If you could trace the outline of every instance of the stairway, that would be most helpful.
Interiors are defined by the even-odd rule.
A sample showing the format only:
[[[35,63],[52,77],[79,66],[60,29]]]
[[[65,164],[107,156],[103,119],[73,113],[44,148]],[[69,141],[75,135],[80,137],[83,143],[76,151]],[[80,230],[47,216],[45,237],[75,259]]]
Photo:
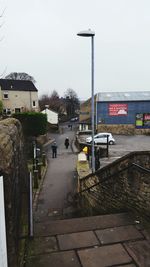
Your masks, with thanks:
[[[139,221],[135,221],[129,213],[120,213],[118,214],[113,214],[79,218],[60,220],[35,223],[34,233],[35,233],[34,239],[29,242],[29,251],[26,258],[25,267],[71,267],[99,267],[120,266],[133,267],[137,266],[146,267],[150,266],[150,238],[147,232],[143,228]]]

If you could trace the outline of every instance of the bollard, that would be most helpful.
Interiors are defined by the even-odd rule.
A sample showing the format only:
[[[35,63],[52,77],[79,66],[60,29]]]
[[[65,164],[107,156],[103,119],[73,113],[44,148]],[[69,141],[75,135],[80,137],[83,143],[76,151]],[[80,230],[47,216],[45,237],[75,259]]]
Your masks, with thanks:
[[[34,170],[34,188],[36,188],[37,190],[38,186],[38,170]]]
[[[30,171],[29,176],[29,237],[32,238],[33,238],[33,234],[34,236],[33,231],[33,189],[32,185],[33,187],[32,180],[32,174]]]
[[[46,166],[46,154],[44,153],[42,153],[42,162],[43,166]]]
[[[37,165],[38,175],[39,180],[41,180],[41,167],[42,163],[38,163]]]
[[[107,152],[106,157],[109,157],[109,151],[108,153],[109,149],[109,135],[107,135],[107,145],[106,154]]]

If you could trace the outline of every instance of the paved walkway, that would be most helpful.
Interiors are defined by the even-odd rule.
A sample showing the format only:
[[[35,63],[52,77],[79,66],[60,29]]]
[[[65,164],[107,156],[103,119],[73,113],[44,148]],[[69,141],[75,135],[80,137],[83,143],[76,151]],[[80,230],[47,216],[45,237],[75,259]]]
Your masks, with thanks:
[[[69,202],[70,198],[74,193],[76,186],[77,179],[76,178],[76,170],[77,154],[73,153],[71,144],[74,138],[74,131],[69,131],[67,126],[64,126],[63,130],[63,134],[50,134],[52,140],[56,140],[58,148],[57,151],[57,158],[52,158],[51,142],[47,143],[47,147],[45,148],[47,152],[48,166],[46,174],[44,181],[38,200],[36,208],[34,214],[34,218],[35,222],[44,222],[51,219],[59,219],[63,218],[67,212],[73,212],[72,207]],[[64,141],[66,137],[69,137],[70,145],[67,150],[64,145]]]
[[[136,267],[134,266],[146,267],[150,267],[150,238],[143,228],[138,224],[126,213],[121,214],[107,215],[72,219],[51,221],[44,223],[36,223],[35,228],[35,238],[30,243],[30,254],[27,261],[27,267],[73,267],[100,267],[117,266]]]
[[[57,142],[59,147],[57,159],[52,159],[50,150],[48,150],[49,164],[48,169],[38,201],[34,217],[34,238],[29,242],[28,255],[26,260],[25,267],[99,267],[121,266],[132,267],[138,266],[141,267],[150,267],[150,237],[147,232],[143,229],[139,222],[134,220],[130,215],[126,213],[89,217],[60,220],[63,217],[68,206],[67,199],[68,192],[73,193],[74,189],[75,177],[76,155],[72,153],[71,149],[66,151],[63,145],[63,141],[67,132],[65,132],[60,136],[56,136]],[[73,134],[69,133],[71,138]]]

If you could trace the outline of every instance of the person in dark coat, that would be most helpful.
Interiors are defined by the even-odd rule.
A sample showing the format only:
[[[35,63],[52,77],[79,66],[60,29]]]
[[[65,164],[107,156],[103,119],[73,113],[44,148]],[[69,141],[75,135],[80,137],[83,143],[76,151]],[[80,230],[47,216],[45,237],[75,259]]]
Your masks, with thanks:
[[[65,143],[64,143],[67,150],[69,146],[69,140],[68,136],[65,140]]]
[[[51,146],[52,150],[52,158],[57,158],[57,145],[55,141]]]

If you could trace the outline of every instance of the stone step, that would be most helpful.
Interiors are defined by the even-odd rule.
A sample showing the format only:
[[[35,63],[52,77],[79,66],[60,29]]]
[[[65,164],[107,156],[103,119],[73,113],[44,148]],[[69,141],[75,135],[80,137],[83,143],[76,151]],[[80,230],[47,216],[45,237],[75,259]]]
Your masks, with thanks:
[[[47,266],[56,267],[112,267],[112,266],[123,267],[146,267],[150,266],[150,245],[149,241],[150,239],[149,234],[142,227],[139,221],[135,221],[128,213],[121,213],[117,214],[113,214],[78,218],[36,223],[35,224],[35,237],[30,241],[28,258],[26,260],[26,267],[49,267]]]
[[[135,224],[134,220],[131,217],[128,213],[120,213],[118,214],[101,215],[97,216],[85,217],[69,219],[52,221],[46,221],[45,223],[41,222],[35,224],[34,230],[35,236],[46,236],[71,233],[87,231],[99,229],[99,230],[113,227],[129,225]]]

